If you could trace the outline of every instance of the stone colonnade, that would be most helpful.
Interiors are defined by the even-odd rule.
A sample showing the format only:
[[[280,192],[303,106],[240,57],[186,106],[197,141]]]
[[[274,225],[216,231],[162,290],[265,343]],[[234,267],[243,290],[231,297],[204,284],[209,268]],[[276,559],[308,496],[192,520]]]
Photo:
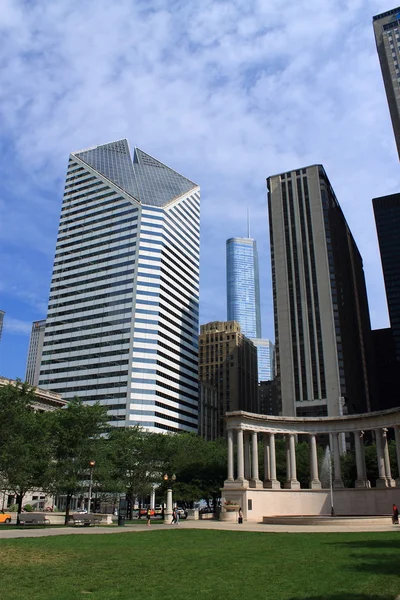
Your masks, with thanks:
[[[284,434],[286,441],[286,481],[283,488],[295,490],[301,487],[297,479],[296,458],[296,438],[298,434],[307,435],[309,440],[310,458],[310,489],[315,490],[321,489],[321,482],[319,476],[317,454],[317,434],[329,434],[334,469],[333,488],[343,488],[340,460],[340,444],[342,433],[349,434],[353,437],[356,458],[357,478],[355,482],[355,488],[367,488],[371,487],[367,478],[364,448],[364,432],[372,429],[375,433],[379,477],[376,483],[377,488],[400,487],[400,477],[396,481],[392,478],[387,439],[388,427],[394,427],[398,465],[400,465],[400,409],[393,410],[334,418],[330,417],[312,418],[274,417],[241,412],[227,413],[228,465],[228,471],[225,487],[244,487],[274,489],[280,489],[281,485],[276,476],[275,436]],[[261,441],[263,445],[264,481],[259,480],[259,457],[258,446]],[[235,437],[237,446],[237,465],[234,464],[234,449]]]

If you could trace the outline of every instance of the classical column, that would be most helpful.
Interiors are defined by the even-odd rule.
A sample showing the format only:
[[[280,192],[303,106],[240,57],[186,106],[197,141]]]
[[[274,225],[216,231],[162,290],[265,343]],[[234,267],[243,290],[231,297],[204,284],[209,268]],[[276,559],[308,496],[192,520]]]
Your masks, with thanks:
[[[238,462],[237,471],[237,479],[239,482],[243,482],[245,478],[244,477],[244,453],[243,434],[243,430],[238,428],[237,433],[237,464]]]
[[[334,474],[333,488],[343,488],[344,486],[341,475],[341,468],[339,446],[338,433],[332,433],[331,435],[333,450]]]
[[[285,434],[285,443],[286,465],[286,480],[284,484],[284,488],[290,488],[291,472],[290,448],[289,439],[289,434]]]
[[[400,430],[398,426],[395,426],[394,429],[395,434],[396,450],[397,462],[398,468],[398,472],[399,474],[396,480],[396,486],[400,488]]]
[[[387,428],[382,428],[382,434],[383,450],[385,467],[385,471],[388,487],[394,487],[396,486],[395,482],[392,477],[391,472],[391,468],[390,461],[388,444],[387,437]]]
[[[245,479],[250,480],[251,474],[251,464],[250,445],[250,441],[249,434],[245,432],[244,437],[244,473]]]
[[[270,481],[267,482],[267,488],[274,489],[280,489],[281,485],[279,481],[277,480],[276,475],[276,463],[275,440],[275,434],[270,432],[269,437],[269,443],[270,465]]]
[[[289,465],[288,472],[289,476],[287,481],[287,485],[284,486],[290,489],[300,489],[300,484],[297,479],[296,461],[295,444],[295,434],[288,434],[288,439],[287,448],[288,452],[287,457]]]
[[[371,488],[371,484],[367,476],[367,472],[365,456],[364,435],[364,431],[360,431],[360,438],[362,457],[362,462],[364,470],[364,477],[366,482],[366,486],[367,488]]]
[[[262,483],[259,477],[258,451],[258,435],[257,431],[252,431],[252,451],[251,472],[252,470],[251,477],[251,487],[262,488]]]
[[[377,458],[378,466],[378,470],[379,476],[376,482],[376,488],[384,488],[388,487],[388,483],[386,477],[385,460],[384,455],[382,435],[382,431],[379,427],[379,429],[375,429],[376,443]]]
[[[364,432],[356,430],[354,433],[355,448],[356,460],[357,478],[355,482],[355,488],[363,488],[368,487],[367,482],[366,475],[365,462],[363,450],[363,438]]]
[[[227,441],[228,459],[228,463],[227,482],[233,482],[234,480],[234,459],[233,436],[233,430],[228,428],[227,433]]]
[[[319,479],[318,470],[317,450],[316,439],[316,435],[311,433],[309,437],[310,457],[310,474],[311,478],[310,483],[310,489],[321,489],[321,483]]]
[[[270,438],[268,434],[264,432],[263,436],[264,458],[264,486],[267,487],[267,483],[271,480],[270,455]]]

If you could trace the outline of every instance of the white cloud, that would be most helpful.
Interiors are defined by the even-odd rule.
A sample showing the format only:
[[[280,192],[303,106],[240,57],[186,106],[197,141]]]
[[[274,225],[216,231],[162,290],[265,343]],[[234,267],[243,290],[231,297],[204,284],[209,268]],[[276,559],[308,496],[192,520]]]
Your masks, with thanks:
[[[26,322],[6,315],[4,319],[4,323],[3,327],[4,331],[10,333],[26,335],[30,335],[32,327],[32,322]]]

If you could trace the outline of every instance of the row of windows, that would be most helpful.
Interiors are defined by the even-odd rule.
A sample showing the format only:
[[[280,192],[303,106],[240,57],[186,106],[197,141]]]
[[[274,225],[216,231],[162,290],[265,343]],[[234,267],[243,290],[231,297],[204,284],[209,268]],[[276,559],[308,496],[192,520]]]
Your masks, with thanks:
[[[97,370],[109,367],[115,367],[119,365],[128,365],[130,360],[113,360],[115,361],[105,363],[97,362],[93,364],[89,364],[73,366],[66,366],[62,368],[55,368],[47,370],[41,368],[41,375],[47,375],[61,373],[65,373],[95,369]],[[113,376],[107,373],[103,373],[99,374],[92,373],[87,375],[88,378],[91,378],[103,376]],[[53,365],[53,361],[46,361]]]
[[[118,330],[114,329],[108,331],[96,333],[87,334],[79,336],[72,337],[68,337],[67,339],[56,338],[53,340],[46,341],[45,339],[43,346],[50,346],[68,343],[69,344],[73,342],[77,341],[100,338],[104,338],[117,335],[120,336],[126,333],[130,333],[130,328],[122,329]]]
[[[190,423],[182,419],[165,414],[158,413],[157,411],[150,411],[134,410],[130,410],[129,413],[132,414],[140,415],[149,416],[159,417],[163,419],[170,420],[177,423],[182,424],[193,427],[193,423]]]
[[[94,379],[100,379],[116,377],[120,378],[127,378],[128,374],[128,370],[121,370],[112,372],[88,374],[80,376],[59,378],[53,379],[48,379],[44,382],[47,384],[53,384],[68,383],[72,382],[89,380]],[[47,376],[48,372],[41,372],[40,377],[41,383],[44,383],[41,376]],[[118,382],[118,386],[126,385],[126,381],[122,382]],[[79,389],[90,389],[90,383],[89,385]],[[68,391],[75,387],[68,385]],[[105,387],[111,386],[111,384],[106,384]]]
[[[189,370],[197,375],[197,369],[190,367],[178,359],[165,354],[158,349],[148,348],[133,348],[133,353],[144,353],[157,354],[162,357],[179,365],[185,366],[183,367]],[[143,340],[143,342],[149,341],[154,343],[173,352],[175,356],[178,356],[187,361],[197,366],[197,361],[195,361],[189,357],[182,353],[178,352],[174,349],[158,340]],[[136,342],[140,343],[142,340],[135,338]],[[143,359],[137,358],[138,362]]]
[[[173,406],[167,405],[161,402],[154,400],[156,401],[150,400],[148,401],[144,400],[140,400],[140,404],[145,405],[156,406],[168,411],[174,412],[183,416],[186,416],[190,418],[197,419],[197,414],[194,414]],[[177,399],[176,402],[178,402]]]
[[[90,285],[96,282],[101,281],[107,280],[107,282],[112,279],[120,277],[126,277],[129,275],[134,274],[135,270],[134,269],[130,269],[125,271],[120,271],[113,273],[109,273],[108,275],[94,278],[84,281],[78,281],[74,283],[70,282],[66,284],[58,285],[50,288],[50,292],[57,291],[65,289],[69,289],[73,287],[80,287],[80,290],[72,291],[65,295],[72,295],[82,293],[88,294],[90,290],[86,288],[82,289],[83,284],[85,286]],[[111,283],[107,283],[104,288],[111,286]],[[100,290],[101,288],[95,288]]]
[[[127,293],[131,292],[133,284],[133,279],[125,279],[114,282],[112,282],[91,288],[86,288],[79,290],[75,290],[70,292],[66,292],[61,294],[52,294],[50,297],[50,301],[68,297],[73,296],[78,296],[84,294],[83,299],[74,299],[72,302],[89,301],[93,292],[96,291],[107,289],[114,287],[129,286],[123,290]],[[122,273],[120,276],[125,276],[128,274],[133,274],[135,270],[133,270]],[[57,287],[54,291],[57,291]],[[94,301],[95,299],[98,297],[94,297]]]
[[[66,179],[66,183],[64,189],[68,189],[78,185],[84,182],[95,180],[96,178],[95,176],[88,172],[84,172],[86,173],[81,173],[77,175],[73,175],[72,177],[67,177]],[[72,180],[72,183],[67,183],[68,181],[71,182]],[[86,179],[83,178],[85,177]]]
[[[144,374],[151,374],[159,376],[169,380],[175,383],[179,386],[184,386],[188,389],[193,391],[198,392],[198,385],[194,386],[187,383],[181,379],[177,379],[166,373],[153,369],[147,369],[138,367],[132,369],[132,372],[136,372]],[[138,378],[132,378],[132,381],[142,383],[150,383],[155,384],[157,380],[150,380],[146,378],[142,379]]]
[[[83,345],[79,344],[77,347],[73,347],[68,344],[68,346],[64,348],[55,349],[42,352],[42,356],[64,353],[76,352],[77,351],[81,352],[85,350],[94,349],[103,349],[107,346],[124,345],[129,344],[130,340],[129,338],[125,338],[116,340],[105,340],[104,343],[96,343]],[[122,349],[115,352],[125,353],[126,349]],[[45,345],[51,345],[52,342],[50,342]],[[68,357],[68,361],[73,359]]]
[[[77,195],[73,197],[64,197],[63,201],[63,205],[66,205],[74,207],[79,204],[87,203],[91,201],[92,199],[97,198],[99,194],[105,191],[109,192],[110,188],[101,181],[99,181],[94,185],[98,187],[96,187],[87,192]],[[84,198],[85,200],[75,204],[75,201],[81,199]]]
[[[84,325],[77,327],[70,328],[66,329],[62,329],[54,330],[48,333],[46,327],[45,337],[53,336],[64,335],[68,333],[74,333],[74,332],[87,330],[96,329],[104,327],[113,327],[117,325],[129,323],[132,321],[129,317],[125,319],[118,319],[110,321],[104,321],[100,323],[92,323],[87,327]]]
[[[180,398],[178,399],[174,397],[173,397],[168,394],[156,389],[155,393],[157,397],[158,396],[163,398],[174,402],[178,402],[179,404],[192,409],[197,410],[198,404],[198,398],[197,396],[195,406],[191,403],[185,401]]]
[[[127,211],[120,213],[121,209],[128,207],[132,207],[131,203],[120,197],[116,197],[109,201],[88,206],[73,212],[76,213],[83,213],[79,216],[71,212],[63,216],[63,217],[60,221],[59,233],[66,231],[70,231],[85,226],[88,222],[93,223],[101,222],[116,215],[117,214],[127,214]],[[106,217],[99,218],[100,215],[106,215]],[[85,223],[78,223],[82,221]]]
[[[181,246],[184,251],[180,250],[180,248],[176,249],[181,252],[184,257],[187,253],[191,256],[197,261],[199,260],[199,253],[196,254],[190,250],[185,246],[170,233],[168,237],[165,233],[164,233],[143,229],[141,229],[141,235],[149,235],[156,236],[160,239],[150,239],[145,242],[155,243],[159,243],[160,245],[164,245],[169,246],[175,241],[178,246]],[[197,262],[193,263],[197,266]]]
[[[71,273],[62,277],[53,277],[52,283],[59,281],[68,281],[72,279],[75,283],[68,284],[70,287],[80,285],[85,282],[87,275],[94,275],[94,273],[103,273],[106,271],[111,271],[114,269],[121,269],[124,267],[129,267],[135,264],[135,259],[131,260],[127,260],[124,262],[115,262],[111,264],[106,266],[105,263],[109,262],[103,259],[97,262],[103,263],[101,267],[96,269],[85,269],[80,265],[77,267],[72,267],[73,270],[82,269],[81,273]],[[129,252],[122,255],[121,258],[124,258],[126,256],[132,256],[130,252]],[[118,257],[110,259],[117,261],[121,257],[117,256]],[[57,271],[63,273],[63,269]],[[108,275],[102,278],[107,279]],[[80,277],[84,277],[84,280],[80,279]],[[68,271],[71,269],[67,268],[66,271]]]
[[[122,387],[126,388],[126,382],[110,382],[108,383],[100,384],[96,383],[91,385],[87,385],[81,386],[82,385],[74,386],[68,385],[68,388],[63,388],[63,393],[84,391],[91,390],[95,391],[101,389],[106,389],[111,388]],[[41,377],[39,381],[39,386],[50,384],[54,385],[60,383],[60,380],[43,380]],[[69,382],[70,378],[66,381]],[[81,398],[84,399],[85,397]]]
[[[118,296],[131,294],[132,290],[131,286],[117,291],[99,295],[95,296],[91,295],[88,297],[85,296],[81,298],[59,303],[49,304],[49,310],[54,310],[60,307],[69,306],[81,303],[88,302],[92,303],[87,307],[76,309],[82,311],[87,309],[91,310],[95,301],[96,306],[101,306],[118,304],[130,301],[132,301],[132,297],[130,296],[126,299],[121,299],[114,302],[110,301],[104,304],[97,304],[100,300]],[[68,312],[59,312],[60,315],[71,313],[70,309]],[[120,285],[125,285],[125,282],[121,282]]]
[[[96,207],[103,204],[103,202],[98,202],[103,200],[107,198],[111,198],[110,202],[114,202],[115,199],[124,199],[123,197],[118,195],[115,191],[108,188],[103,189],[107,192],[98,194],[98,190],[92,193],[92,197],[85,197],[85,199],[78,202],[75,202],[73,198],[63,202],[63,207],[61,212],[62,218],[64,217],[63,212],[66,216],[72,213],[68,212],[77,207],[83,207],[78,210],[82,210],[85,211],[91,208],[93,202],[97,203],[92,206]]]
[[[119,219],[115,214],[113,223],[107,223],[93,228],[90,223],[86,223],[89,228],[87,231],[80,231],[57,237],[57,248],[64,248],[78,243],[81,245],[98,237],[103,237],[112,235],[137,228],[137,216],[130,215],[129,218],[123,219]],[[65,240],[69,240],[73,238],[78,238],[78,240],[74,240],[68,243],[60,244]],[[124,228],[120,228],[121,224],[130,223],[129,227]],[[91,236],[85,237],[85,234],[90,234],[97,231],[96,236]],[[129,213],[131,211],[126,211],[125,214]],[[98,232],[103,231],[103,234]]]
[[[69,225],[66,227],[60,227],[58,240],[62,240],[66,238],[70,238],[83,235],[88,232],[97,231],[112,226],[115,220],[116,224],[122,223],[130,221],[128,219],[121,219],[124,215],[129,215],[132,222],[137,220],[137,216],[132,216],[132,210],[130,209],[121,212],[115,208],[110,211],[105,211],[108,213],[105,217],[91,219],[91,215],[83,222],[79,223],[76,225]],[[104,223],[100,226],[94,228],[93,225],[99,223]],[[64,233],[66,234],[64,237],[60,236]],[[75,234],[70,232],[75,231]],[[80,230],[77,233],[76,230]]]
[[[125,198],[119,195],[114,191],[110,191],[110,193],[106,195],[101,195],[101,197],[95,196],[90,203],[87,200],[73,204],[69,203],[62,208],[60,221],[65,225],[66,220],[79,214],[84,213],[88,216],[96,209],[112,205],[116,207],[120,207],[119,201],[124,202]],[[107,199],[103,200],[105,196]],[[133,211],[137,210],[135,207]],[[75,207],[79,206],[79,208]]]
[[[77,186],[77,189],[68,191],[64,193],[64,200],[74,200],[74,199],[83,197],[88,194],[87,193],[72,197],[75,194],[84,190],[91,189],[97,187],[101,185],[104,186],[104,182],[99,180],[94,181],[96,182],[86,185],[81,185]],[[107,185],[107,189],[109,189],[108,187]],[[84,183],[86,182],[81,182]]]
[[[180,342],[170,337],[161,331],[159,330],[152,330],[141,328],[136,328],[135,326],[134,331],[136,333],[144,333],[158,335],[166,339],[173,344],[185,350],[193,355],[197,357],[197,352],[186,346],[182,342],[187,342],[189,341],[178,333],[173,332],[175,336],[181,340]],[[195,347],[194,343],[191,347]]]
[[[55,273],[65,273],[69,271],[75,271],[78,269],[86,269],[89,266],[101,264],[104,265],[112,261],[120,260],[129,256],[132,257],[136,255],[136,251],[124,252],[119,252],[119,248],[115,248],[115,253],[110,257],[110,250],[104,250],[98,254],[108,253],[108,256],[104,256],[96,260],[91,260],[87,262],[83,262],[82,259],[87,257],[76,257],[70,260],[74,261],[78,264],[71,265],[68,267],[64,267],[64,263],[60,263],[54,266],[61,267],[53,270],[53,277]],[[84,270],[84,274],[96,273],[98,271],[88,271]],[[76,276],[79,277],[80,273],[77,273]],[[131,244],[126,244],[127,247]]]
[[[43,351],[42,355],[50,355],[56,353],[67,352],[68,354],[67,356],[58,358],[52,358],[48,360],[42,360],[41,365],[60,363],[67,362],[80,361],[84,360],[87,361],[93,359],[97,359],[101,360],[105,357],[118,356],[122,356],[129,353],[129,348],[127,348],[111,351],[106,349],[106,352],[99,352],[88,354],[82,355],[82,348],[84,347],[80,346],[75,349],[79,352],[79,355],[74,356],[70,356],[69,354],[72,350],[69,346],[67,350],[60,350],[53,352],[49,351],[45,353]],[[106,365],[99,363],[97,365],[102,367]],[[98,351],[103,348],[97,348]]]
[[[109,301],[102,303],[98,302],[97,299],[92,298],[91,300],[92,304],[88,306],[82,307],[78,309],[74,308],[64,311],[57,311],[53,314],[50,312],[52,307],[50,307],[48,315],[48,322],[51,318],[58,317],[67,316],[73,314],[86,312],[88,311],[99,310],[103,308],[109,308],[113,306],[121,306],[124,304],[128,304],[130,308],[132,304],[132,296],[127,298],[121,299],[113,301]],[[84,318],[101,318],[104,316],[109,315],[109,313],[100,312],[95,315],[86,317],[84,315],[80,315],[80,320]],[[73,321],[68,321],[62,320],[63,324],[64,323]]]
[[[168,321],[175,326],[178,330],[172,328],[168,326],[160,320],[143,319],[139,318],[135,320],[135,324],[137,323],[144,324],[160,326],[171,333],[178,336],[180,332],[186,333],[190,339],[188,339],[183,336],[179,336],[179,337],[191,344],[194,337],[197,342],[197,336],[195,332],[188,330],[172,320],[161,313],[158,313],[160,317]],[[142,333],[148,330],[144,329],[138,329],[136,330]],[[155,332],[155,329],[151,329],[151,332]]]
[[[61,266],[63,270],[66,270],[63,265],[70,263],[79,261],[80,265],[94,264],[103,260],[110,260],[113,258],[112,253],[119,253],[115,256],[119,257],[121,256],[120,251],[129,248],[131,254],[135,252],[136,240],[129,239],[131,240],[125,244],[118,244],[111,247],[109,242],[103,242],[102,245],[107,245],[107,248],[84,254],[82,251],[74,252],[72,257],[68,252],[69,258],[64,258],[58,261],[56,256],[54,267],[58,267]],[[90,261],[85,263],[84,261],[93,257],[97,257],[104,254],[108,255],[106,259],[100,259],[97,261]],[[126,238],[131,238],[131,236],[126,236]],[[76,266],[70,268],[77,268],[77,264]],[[57,272],[55,269],[53,273]]]
[[[68,166],[66,181],[69,181],[75,178],[79,178],[80,177],[89,175],[90,173],[87,171],[81,166],[77,166],[77,163],[70,163],[72,164]],[[76,174],[81,171],[86,171],[83,173]],[[77,168],[72,168],[72,167],[76,167]]]
[[[109,270],[113,268],[120,268],[135,263],[135,259],[127,262],[114,262],[106,267],[107,263],[111,263],[113,261],[118,261],[124,258],[130,257],[134,257],[136,253],[128,252],[123,253],[118,253],[113,256],[103,257],[97,260],[93,260],[85,264],[80,263],[67,267],[63,267],[53,270],[53,281],[67,280],[76,277],[85,276],[105,270]],[[80,268],[81,272],[73,273],[65,277],[55,279],[54,274],[59,273],[63,273],[72,271],[76,271]],[[99,269],[87,269],[88,266],[96,265],[97,264],[104,265]]]
[[[82,254],[88,250],[100,248],[104,246],[109,246],[114,243],[120,242],[126,240],[130,240],[129,244],[136,245],[136,230],[133,235],[130,233],[124,236],[119,235],[120,230],[110,232],[106,240],[100,241],[95,236],[96,242],[88,245],[81,245],[78,240],[73,243],[77,246],[67,250],[61,249],[61,252],[57,251],[55,255],[56,262],[61,262],[66,257],[71,257],[71,260],[76,260],[82,257],[90,256],[88,255]],[[123,231],[129,230],[132,228],[128,227],[123,229]],[[100,238],[106,237],[105,235],[101,235]],[[115,249],[112,246],[110,250]],[[108,247],[104,250],[107,251]],[[115,246],[116,248],[120,246]]]

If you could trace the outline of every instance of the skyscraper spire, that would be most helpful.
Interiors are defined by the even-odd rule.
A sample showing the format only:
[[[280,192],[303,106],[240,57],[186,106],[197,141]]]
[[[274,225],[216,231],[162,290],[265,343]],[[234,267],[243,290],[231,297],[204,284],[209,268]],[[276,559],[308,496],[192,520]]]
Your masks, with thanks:
[[[247,237],[250,238],[250,221],[249,214],[249,210],[247,207]]]

